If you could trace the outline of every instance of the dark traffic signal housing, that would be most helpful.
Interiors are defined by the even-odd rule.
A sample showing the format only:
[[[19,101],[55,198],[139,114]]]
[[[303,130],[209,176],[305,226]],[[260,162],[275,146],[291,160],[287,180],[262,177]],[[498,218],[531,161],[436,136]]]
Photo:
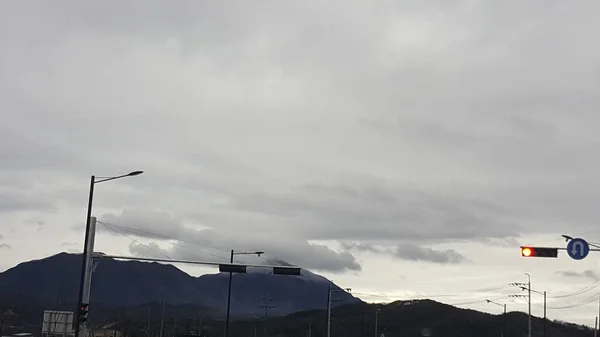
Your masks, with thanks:
[[[523,257],[534,257],[553,258],[557,258],[558,256],[558,248],[540,247],[521,247],[521,253]]]
[[[301,276],[301,268],[295,267],[273,267],[273,274],[278,275]]]
[[[89,304],[82,304],[80,308],[79,309],[78,315],[79,317],[79,323],[84,323],[87,321],[88,317],[88,308]]]
[[[223,264],[219,265],[219,270],[220,272],[231,273],[246,273],[247,271],[247,267],[246,265],[228,264]]]
[[[293,267],[273,266],[272,269],[274,275],[301,276],[301,268],[297,267]],[[230,273],[247,273],[247,265],[231,264],[219,264],[219,272]]]

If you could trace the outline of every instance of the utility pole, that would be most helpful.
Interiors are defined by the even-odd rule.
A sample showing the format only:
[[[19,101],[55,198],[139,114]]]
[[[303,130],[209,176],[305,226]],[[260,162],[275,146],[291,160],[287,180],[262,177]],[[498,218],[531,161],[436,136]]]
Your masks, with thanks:
[[[307,337],[312,337],[312,322],[309,322]]]
[[[378,337],[378,317],[380,310],[378,307],[375,312],[375,332],[374,337]]]
[[[528,303],[528,337],[532,337],[532,321],[531,308],[532,304],[531,299],[531,278],[530,274],[526,273],[525,274],[528,278],[528,282],[526,283],[511,283],[510,285],[519,287],[520,288],[525,291],[525,290],[528,291],[527,299]],[[522,297],[522,295],[511,295],[508,297]]]
[[[161,317],[160,326],[160,330],[159,337],[163,337],[164,325],[164,320],[165,308],[166,304],[164,301],[163,303]]]
[[[331,337],[331,306],[332,302],[334,302],[332,299],[332,293],[337,292],[350,292],[352,288],[340,289],[332,289],[330,285],[328,288],[327,314],[327,337]]]
[[[273,305],[268,304],[270,303],[274,300],[272,299],[267,299],[266,297],[264,298],[265,304],[258,307],[260,308],[264,308],[264,337],[267,337],[267,333],[268,331],[267,327],[268,315],[268,310],[277,307]]]
[[[546,337],[547,335],[547,312],[546,314],[547,308],[546,302],[547,300],[547,292],[545,291],[543,292],[544,302],[544,311],[543,316],[544,314],[543,329],[543,336]]]
[[[328,289],[327,308],[327,327],[326,336],[329,337],[330,337],[331,319],[331,286],[329,286]]]
[[[598,332],[600,329],[600,286],[599,288],[599,295],[598,310],[597,323],[598,321],[597,327],[595,331],[596,332],[595,337],[597,337],[598,333]]]
[[[532,337],[532,324],[531,307],[532,303],[531,302],[531,279],[530,274],[526,274],[528,273],[525,274],[528,276],[528,337]]]

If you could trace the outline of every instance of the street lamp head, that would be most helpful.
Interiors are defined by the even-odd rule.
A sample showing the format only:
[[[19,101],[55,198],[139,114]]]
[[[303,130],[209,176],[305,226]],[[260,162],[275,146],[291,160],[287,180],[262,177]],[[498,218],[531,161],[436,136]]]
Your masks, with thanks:
[[[564,239],[565,237],[565,241],[568,242],[569,240],[573,240],[574,239],[570,236],[566,235],[561,235]]]
[[[134,172],[130,172],[130,173],[126,175],[129,176],[135,176],[139,175],[143,173],[143,171],[132,171]]]
[[[350,288],[346,288],[344,289],[348,292],[351,292],[352,289]]]
[[[263,254],[265,253],[263,251],[259,251],[254,253],[258,254],[256,255],[259,257]]]
[[[487,303],[491,303],[491,301],[490,300],[486,300]]]

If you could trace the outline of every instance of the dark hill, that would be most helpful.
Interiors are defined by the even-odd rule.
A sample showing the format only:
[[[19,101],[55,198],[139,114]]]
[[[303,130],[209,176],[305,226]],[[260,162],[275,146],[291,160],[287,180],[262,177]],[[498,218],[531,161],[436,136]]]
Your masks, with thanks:
[[[228,281],[228,274],[219,273],[193,277],[171,265],[164,264],[133,261],[120,261],[107,258],[98,259],[92,283],[92,304],[100,304],[104,306],[123,307],[137,306],[151,302],[165,302],[173,305],[194,304],[211,308],[218,312],[225,311]],[[271,315],[283,315],[300,310],[321,309],[325,307],[328,287],[340,288],[324,278],[303,269],[301,276],[288,276],[274,275],[256,270],[249,270],[249,274],[234,274],[232,286],[232,313],[240,315],[256,315],[262,313],[260,306],[266,300],[271,299],[279,304],[270,311]],[[0,274],[0,293],[27,296],[46,303],[55,303],[57,307],[67,303],[76,303],[81,259],[81,254],[61,253],[47,258],[22,263]],[[359,300],[345,293],[346,301],[355,302]]]
[[[338,306],[332,310],[331,321],[331,337],[375,337],[375,313],[378,308],[378,335],[383,334],[387,337],[443,336],[448,337],[498,337],[502,335],[504,322],[506,322],[506,337],[527,337],[527,315],[521,312],[511,312],[506,315],[493,315],[472,310],[464,309],[429,300],[416,300],[412,301],[398,301],[386,305],[361,303]],[[280,317],[269,321],[270,335],[283,335],[291,337],[306,337],[310,326],[312,337],[326,337],[326,313],[321,311],[295,313],[285,317]],[[589,328],[565,322],[547,321],[547,337],[588,337],[593,335],[593,331]],[[242,336],[249,331],[256,322],[238,322],[234,327],[236,336]],[[535,317],[532,323],[534,337],[543,337],[543,319]]]

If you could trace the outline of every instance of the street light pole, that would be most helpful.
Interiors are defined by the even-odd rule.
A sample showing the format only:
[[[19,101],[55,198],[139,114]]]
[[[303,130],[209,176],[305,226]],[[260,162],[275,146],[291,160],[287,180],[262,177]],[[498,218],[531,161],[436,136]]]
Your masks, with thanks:
[[[81,331],[85,332],[85,322],[80,322],[79,311],[83,304],[90,304],[88,303],[83,303],[83,299],[87,281],[88,284],[91,280],[86,280],[86,276],[87,274],[89,261],[92,252],[89,251],[88,247],[91,234],[91,217],[93,200],[94,190],[94,186],[98,183],[117,179],[131,176],[135,176],[143,173],[143,171],[135,171],[128,174],[112,177],[100,178],[98,181],[96,176],[92,175],[90,180],[90,184],[88,201],[85,233],[80,276],[78,300],[78,305],[76,313],[76,324],[74,334],[75,337],[79,337]]]
[[[530,294],[532,293],[532,292],[543,296],[544,300],[543,311],[543,337],[546,337],[547,319],[547,292],[545,291],[542,292],[534,290],[530,288],[528,288],[522,287],[523,290],[528,290]],[[531,302],[531,295],[530,296],[529,294],[529,296]]]
[[[486,302],[489,303],[497,305],[503,307],[503,329],[502,336],[505,337],[506,337],[507,320],[506,319],[506,304],[501,304],[494,301],[488,299]]]
[[[232,281],[232,277],[233,273],[231,271],[229,274],[228,291],[227,308],[226,315],[226,319],[224,335],[226,337],[228,337],[229,332],[230,312],[231,301]],[[260,255],[265,253],[261,251],[253,252],[238,252],[232,249],[230,253],[230,263],[233,264],[235,255],[256,255],[260,256]]]
[[[332,297],[332,293],[337,292],[351,292],[351,288],[339,289],[332,289],[329,285],[328,292],[327,313],[327,337],[331,337],[331,309]]]

